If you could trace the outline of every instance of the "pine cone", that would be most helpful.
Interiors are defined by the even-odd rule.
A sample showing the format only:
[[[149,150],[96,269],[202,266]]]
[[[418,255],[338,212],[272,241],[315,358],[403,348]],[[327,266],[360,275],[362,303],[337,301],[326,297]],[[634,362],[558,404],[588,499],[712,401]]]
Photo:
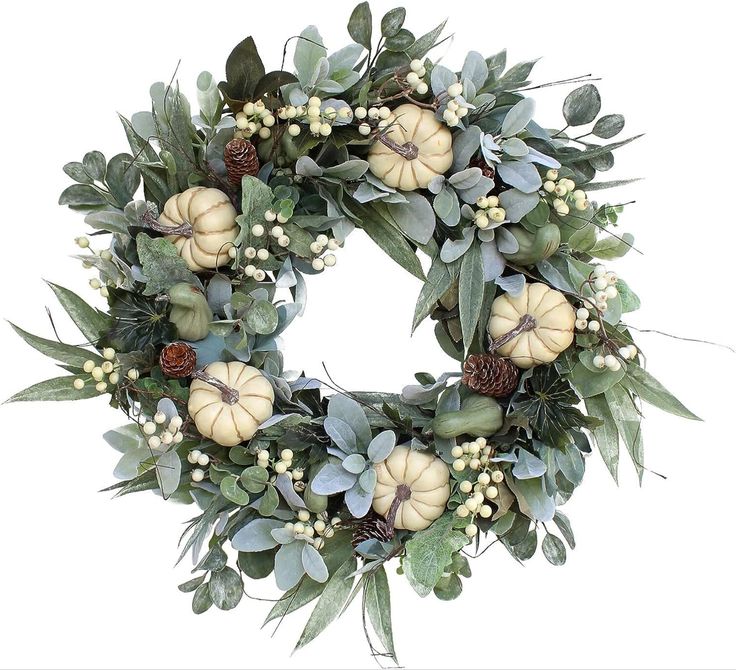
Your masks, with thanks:
[[[382,542],[388,542],[394,537],[395,531],[393,527],[389,525],[385,518],[371,510],[366,516],[358,521],[354,528],[351,543],[354,548],[363,542],[369,539],[376,539]]]
[[[483,176],[491,179],[495,179],[495,169],[487,163],[483,157],[476,157],[470,161],[469,167],[477,167],[481,169]]]
[[[163,373],[169,377],[178,378],[188,377],[194,370],[196,365],[196,352],[191,346],[183,342],[175,342],[168,345],[162,350],[159,361]]]
[[[519,369],[510,361],[491,354],[482,354],[480,355],[469,355],[464,364],[462,382],[473,391],[485,395],[497,398],[507,397],[517,388],[519,379]]]
[[[248,140],[241,138],[234,138],[225,146],[224,155],[224,160],[227,170],[228,181],[234,186],[239,186],[244,175],[256,176],[260,167],[256,147]]]

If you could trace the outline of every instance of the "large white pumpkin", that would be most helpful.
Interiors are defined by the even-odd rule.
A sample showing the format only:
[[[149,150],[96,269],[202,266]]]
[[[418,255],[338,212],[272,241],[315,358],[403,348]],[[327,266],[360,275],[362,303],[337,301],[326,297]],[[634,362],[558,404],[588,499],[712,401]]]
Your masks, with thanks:
[[[507,357],[517,366],[523,369],[554,361],[562,351],[566,350],[572,343],[574,338],[575,312],[563,294],[542,283],[527,284],[519,298],[505,293],[494,301],[488,326],[489,337],[494,340],[510,332],[519,325],[524,316],[529,315],[536,321],[536,327],[517,336],[496,350],[502,356]]]
[[[228,262],[228,251],[237,237],[239,230],[236,220],[237,212],[226,194],[216,188],[193,187],[168,199],[158,222],[165,227],[176,227],[186,223],[192,226],[192,233],[190,237],[179,235],[168,236],[192,272],[215,268]]]
[[[250,439],[256,432],[260,424],[271,416],[273,412],[274,393],[270,383],[257,368],[236,361],[227,363],[223,362],[215,362],[205,368],[204,371],[238,393],[237,402],[231,404],[227,402],[220,390],[200,379],[195,378],[191,385],[188,406],[188,411],[200,433],[221,445],[231,447]]]
[[[450,493],[448,466],[440,459],[430,454],[400,446],[395,448],[386,460],[376,465],[377,481],[373,501],[373,509],[383,516],[387,515],[397,495],[399,487],[403,485],[410,489],[409,497],[401,501],[396,512],[394,524],[395,528],[416,531],[426,528],[444,513]]]
[[[437,120],[433,112],[409,103],[397,107],[387,121],[392,124],[386,134],[388,138],[399,145],[412,144],[417,148],[418,154],[414,160],[406,159],[380,141],[376,141],[369,151],[368,160],[371,172],[388,186],[406,191],[410,191],[426,187],[433,178],[446,172],[451,166],[453,159],[451,132],[448,127]]]

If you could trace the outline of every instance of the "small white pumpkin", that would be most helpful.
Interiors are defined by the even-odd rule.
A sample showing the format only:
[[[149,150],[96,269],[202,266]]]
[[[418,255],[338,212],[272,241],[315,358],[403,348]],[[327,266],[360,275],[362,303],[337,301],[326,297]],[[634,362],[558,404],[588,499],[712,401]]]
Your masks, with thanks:
[[[158,222],[165,227],[177,227],[188,223],[192,228],[192,236],[172,235],[168,237],[192,271],[198,271],[215,268],[227,262],[229,249],[237,237],[239,230],[236,220],[237,212],[226,194],[216,188],[194,187],[168,198]]]
[[[387,459],[376,465],[377,481],[373,501],[373,509],[383,516],[387,516],[395,499],[400,500],[394,519],[394,528],[416,531],[426,528],[444,513],[450,493],[449,476],[449,468],[442,460],[430,454],[415,450],[402,446],[397,446]]]
[[[518,368],[527,369],[536,365],[553,362],[558,356],[572,344],[574,337],[575,313],[572,307],[563,294],[542,283],[532,283],[526,285],[521,295],[517,298],[505,293],[494,301],[488,326],[489,337],[493,340],[502,337],[519,326],[525,316],[530,315],[535,321],[534,327],[520,334],[496,350],[501,356],[508,357]]]
[[[374,143],[369,150],[368,159],[371,172],[388,186],[406,191],[411,191],[426,187],[433,178],[446,172],[451,166],[453,159],[451,130],[436,119],[433,112],[410,103],[398,106],[387,120],[390,127],[385,136],[398,145],[413,145],[418,151],[415,159],[404,158],[379,140]]]
[[[188,410],[199,432],[204,436],[223,446],[234,446],[250,439],[256,432],[260,424],[271,416],[273,412],[274,393],[270,383],[257,368],[236,361],[227,363],[223,362],[216,362],[209,365],[203,371],[237,393],[235,398],[228,398],[216,387],[200,379],[195,378],[191,385]]]

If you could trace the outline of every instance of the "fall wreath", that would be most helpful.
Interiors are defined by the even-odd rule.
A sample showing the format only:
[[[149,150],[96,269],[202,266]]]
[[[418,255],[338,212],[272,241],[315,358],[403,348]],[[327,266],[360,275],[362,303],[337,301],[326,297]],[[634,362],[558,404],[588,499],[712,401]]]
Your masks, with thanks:
[[[386,564],[391,558],[419,595],[456,599],[470,573],[469,557],[496,541],[522,562],[540,548],[549,562],[560,565],[575,542],[569,519],[559,509],[583,480],[586,457],[596,448],[615,479],[621,441],[640,475],[644,472],[639,407],[642,400],[685,418],[697,419],[650,375],[624,319],[640,302],[626,282],[602,264],[629,252],[634,237],[617,232],[621,205],[596,201],[594,193],[627,183],[599,181],[598,175],[614,166],[614,151],[636,138],[614,140],[625,126],[621,114],[600,115],[601,99],[595,84],[571,78],[557,129],[537,122],[530,78],[534,60],[507,68],[505,50],[489,57],[471,50],[457,72],[427,56],[441,42],[444,23],[420,38],[405,27],[403,7],[386,12],[376,35],[369,5],[363,1],[349,19],[350,44],[330,54],[314,25],[292,40],[294,69],[267,71],[250,36],[233,49],[220,84],[206,71],[197,78],[197,113],[175,84],[153,84],[151,109],[121,120],[131,151],[107,159],[97,150],[63,168],[75,183],[64,190],[59,203],[83,212],[92,234],[77,238],[82,266],[96,272],[89,285],[108,302],[102,312],[62,286],[50,286],[87,343],[77,347],[15,329],[28,344],[59,362],[67,374],[29,387],[11,400],[82,400],[105,395],[130,421],[103,437],[121,455],[110,490],[120,495],[143,491],[199,508],[183,536],[180,559],[192,555],[195,577],[178,588],[193,595],[193,612],[234,608],[244,595],[243,581],[273,575],[282,594],[266,618],[269,622],[317,601],[297,648],[314,639],[357,596],[374,630],[365,629],[373,653],[395,658]],[[459,365],[436,378],[423,372],[401,394],[332,392],[319,379],[284,371],[279,337],[305,308],[307,277],[329,271],[353,229],[360,228],[397,264],[422,281],[412,327],[432,317],[439,346]],[[426,276],[418,255],[429,258]]]

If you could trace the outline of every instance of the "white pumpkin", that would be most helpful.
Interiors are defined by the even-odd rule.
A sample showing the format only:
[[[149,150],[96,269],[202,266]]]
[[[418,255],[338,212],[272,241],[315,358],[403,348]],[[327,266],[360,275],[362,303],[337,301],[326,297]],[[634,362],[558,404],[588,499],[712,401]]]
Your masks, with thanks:
[[[168,237],[192,271],[198,271],[215,268],[227,262],[229,249],[237,237],[239,230],[236,220],[237,212],[226,194],[216,188],[193,187],[168,199],[158,222],[164,227],[176,227],[188,223],[192,228],[192,236],[172,235]]]
[[[494,301],[488,326],[489,337],[494,341],[518,327],[525,315],[533,317],[535,324],[533,328],[520,334],[496,350],[501,356],[508,357],[518,368],[527,369],[539,364],[550,363],[572,344],[574,337],[575,313],[572,307],[563,294],[542,283],[533,283],[526,285],[521,295],[517,298],[505,293]]]
[[[387,516],[396,498],[400,499],[394,520],[394,528],[416,531],[426,528],[444,513],[450,493],[448,466],[440,459],[430,454],[415,450],[402,446],[397,446],[386,460],[376,465],[377,481],[373,501],[373,509],[379,514]]]
[[[446,172],[453,162],[452,135],[448,127],[437,120],[433,112],[413,104],[405,104],[396,108],[387,121],[392,124],[386,134],[387,138],[399,145],[413,144],[418,152],[415,159],[404,158],[379,140],[372,145],[368,155],[368,160],[371,172],[388,186],[406,191],[410,191],[426,187],[433,178]]]
[[[234,446],[250,439],[256,432],[260,424],[271,416],[273,412],[274,393],[270,383],[257,368],[236,361],[227,363],[223,362],[214,362],[203,371],[237,393],[237,401],[230,403],[220,390],[205,381],[195,378],[191,385],[188,410],[199,432],[204,436],[223,446]]]

